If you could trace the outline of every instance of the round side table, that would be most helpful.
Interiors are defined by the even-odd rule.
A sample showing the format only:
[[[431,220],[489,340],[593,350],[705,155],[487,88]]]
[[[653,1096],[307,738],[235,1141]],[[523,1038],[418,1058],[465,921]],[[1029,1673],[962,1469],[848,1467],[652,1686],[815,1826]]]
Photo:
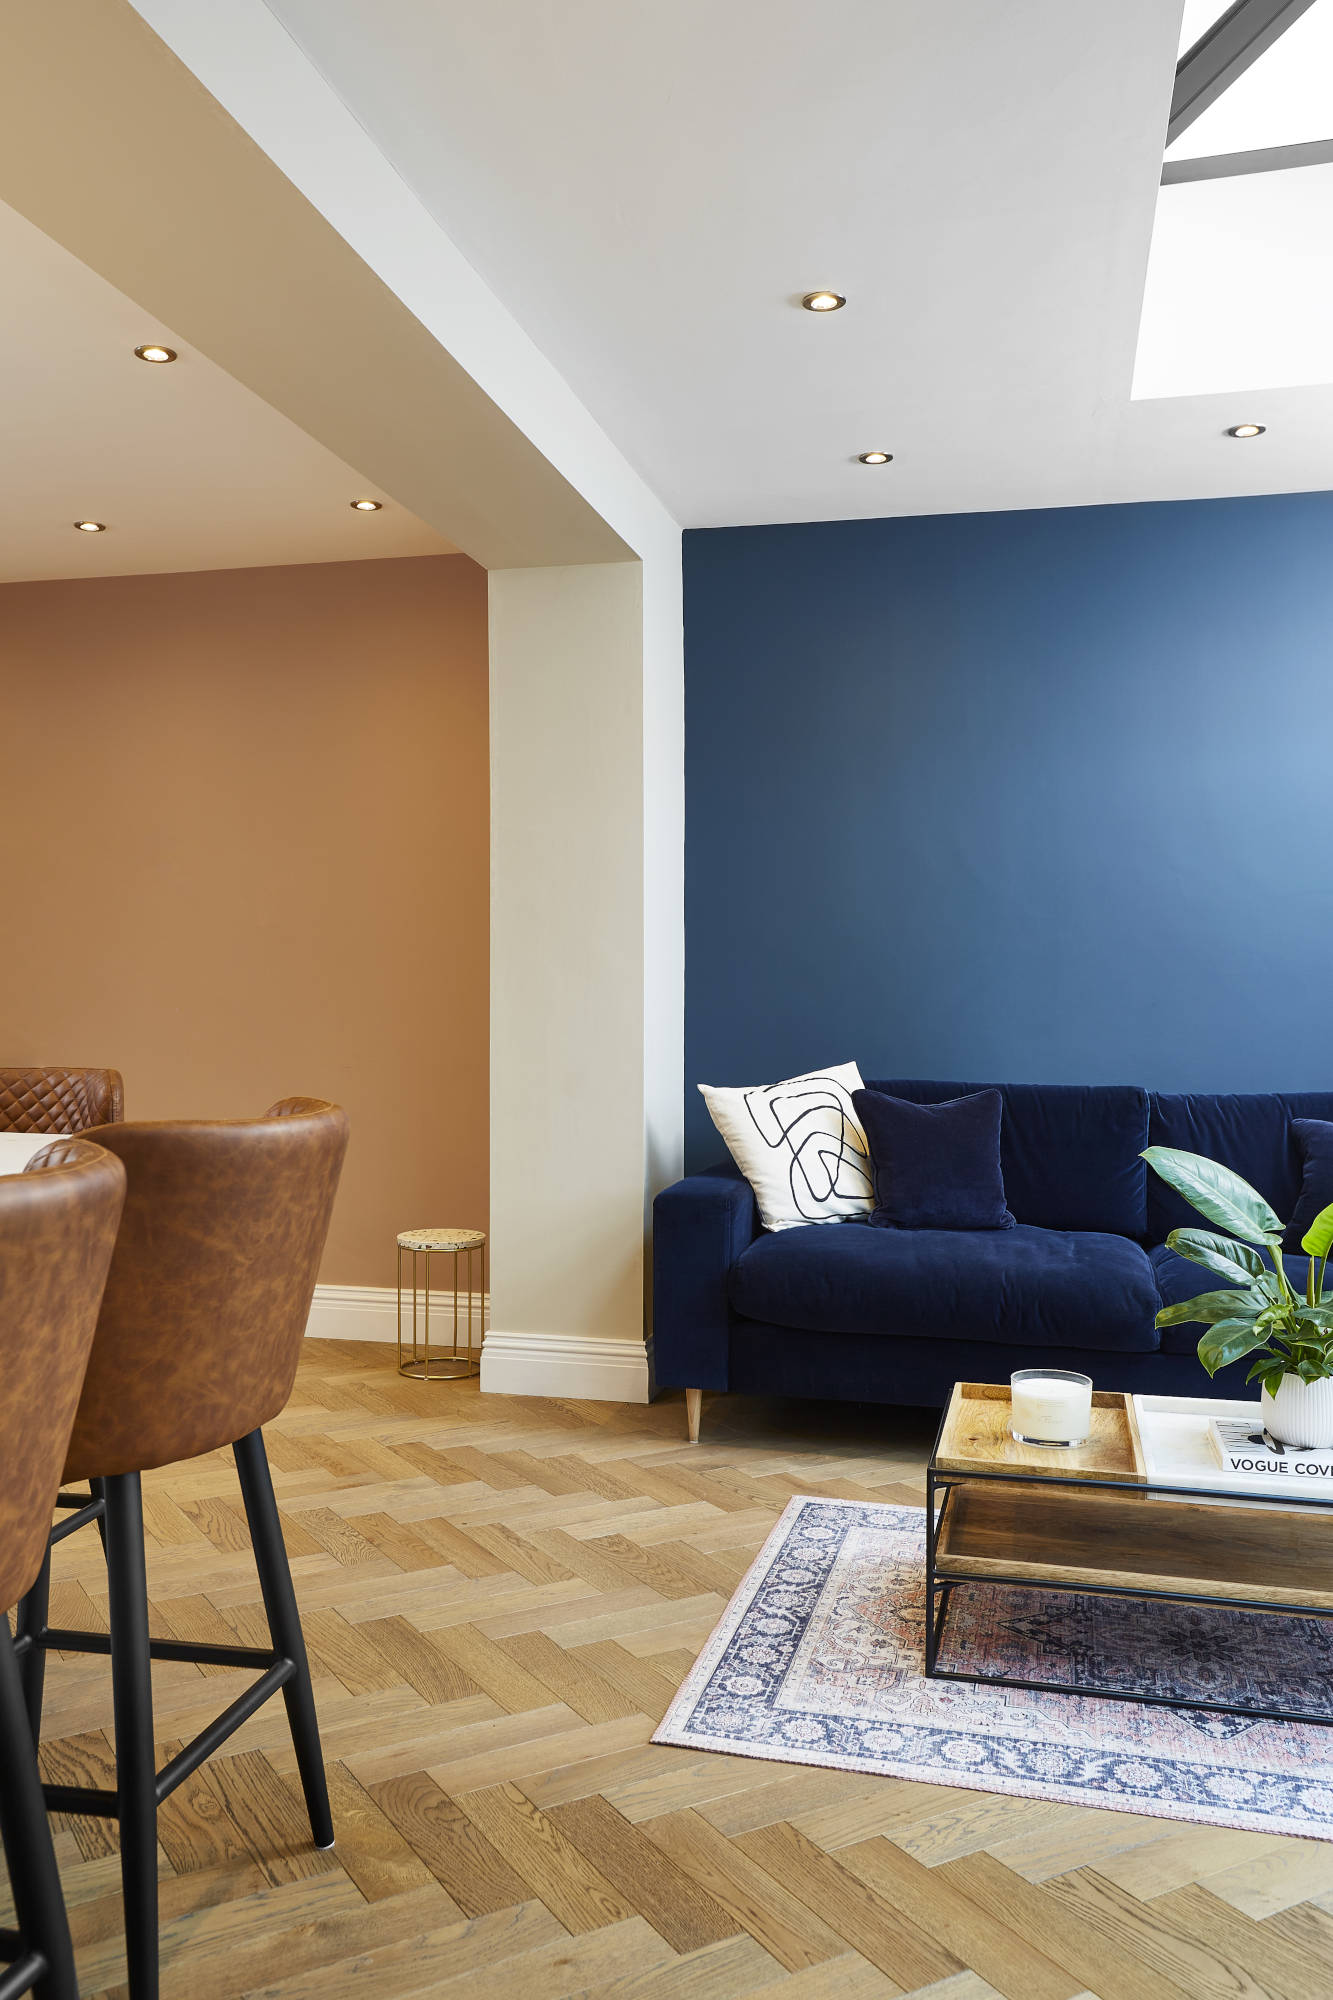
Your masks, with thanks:
[[[422,1380],[457,1380],[477,1374],[484,1327],[484,1306],[486,1282],[486,1232],[468,1229],[408,1229],[397,1236],[398,1268],[398,1373]],[[433,1256],[453,1257],[452,1342],[439,1339],[433,1349],[431,1337],[431,1269]],[[403,1252],[411,1253],[411,1343],[404,1340],[404,1313]],[[465,1316],[460,1310],[459,1259],[465,1255],[467,1260],[467,1300]],[[481,1294],[475,1309],[476,1339],[474,1344],[474,1309],[473,1256],[480,1252]],[[418,1257],[424,1257],[424,1286],[418,1283]],[[448,1320],[442,1329],[437,1312],[437,1329],[442,1335],[448,1331]],[[419,1305],[424,1290],[424,1310]],[[460,1345],[460,1336],[465,1334],[465,1345]]]

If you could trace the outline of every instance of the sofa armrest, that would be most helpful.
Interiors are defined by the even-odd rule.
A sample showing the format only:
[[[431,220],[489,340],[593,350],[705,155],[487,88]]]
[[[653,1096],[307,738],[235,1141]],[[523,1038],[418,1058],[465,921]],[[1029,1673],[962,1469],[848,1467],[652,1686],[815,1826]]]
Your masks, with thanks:
[[[654,1204],[654,1371],[659,1386],[724,1390],[728,1388],[731,1315],[726,1282],[732,1265],[760,1233],[757,1205],[750,1185],[729,1162],[682,1180],[659,1193]]]

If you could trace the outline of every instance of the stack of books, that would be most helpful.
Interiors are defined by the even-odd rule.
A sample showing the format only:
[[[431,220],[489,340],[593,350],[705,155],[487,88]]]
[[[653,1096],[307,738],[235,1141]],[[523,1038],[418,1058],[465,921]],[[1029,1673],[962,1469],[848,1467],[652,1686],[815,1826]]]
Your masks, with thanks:
[[[1256,1407],[1254,1418],[1220,1417],[1211,1420],[1208,1427],[1209,1440],[1220,1468],[1228,1474],[1268,1479],[1283,1478],[1312,1487],[1326,1484],[1333,1493],[1333,1450],[1289,1445],[1273,1439],[1263,1427]]]

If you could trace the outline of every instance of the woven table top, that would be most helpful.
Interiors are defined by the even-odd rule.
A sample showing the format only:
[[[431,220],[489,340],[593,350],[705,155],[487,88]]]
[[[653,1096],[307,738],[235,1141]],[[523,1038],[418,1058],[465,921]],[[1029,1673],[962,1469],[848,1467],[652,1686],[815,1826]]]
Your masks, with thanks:
[[[459,1252],[483,1247],[486,1241],[485,1231],[462,1228],[427,1228],[406,1230],[397,1236],[398,1248],[417,1251]]]

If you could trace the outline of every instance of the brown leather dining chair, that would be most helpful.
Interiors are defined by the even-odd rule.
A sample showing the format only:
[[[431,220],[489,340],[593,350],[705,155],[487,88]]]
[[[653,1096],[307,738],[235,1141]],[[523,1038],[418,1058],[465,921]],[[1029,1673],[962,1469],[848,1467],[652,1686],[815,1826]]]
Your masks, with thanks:
[[[292,1097],[253,1121],[122,1123],[97,1128],[97,1141],[122,1161],[129,1181],[125,1207],[66,1459],[63,1482],[93,1481],[82,1518],[101,1517],[108,1570],[109,1634],[48,1627],[49,1557],[27,1606],[26,1690],[31,1715],[40,1716],[42,1665],[47,1650],[110,1653],[116,1790],[46,1785],[50,1810],[116,1817],[119,1825],[130,2000],[156,2000],[158,1990],[156,1808],[274,1693],[283,1692],[315,1845],[331,1846],[333,1832],[309,1668],[262,1435],[289,1399],[347,1142],[347,1115],[328,1101]],[[272,1645],[270,1649],[150,1639],[140,1474],[228,1447],[234,1452]],[[159,1771],[155,1767],[150,1665],[154,1658],[257,1669],[259,1678]]]
[[[74,1135],[124,1118],[123,1078],[117,1070],[100,1067],[46,1065],[40,1066],[0,1067],[0,1132],[30,1135]],[[27,1629],[35,1610],[31,1597],[19,1607],[17,1626],[21,1645],[27,1645]],[[62,1532],[66,1533],[83,1524],[88,1515],[82,1513],[67,1521]],[[34,1703],[39,1697],[29,1678],[29,1700]],[[93,1496],[100,1504],[100,1486]]]
[[[74,1134],[124,1119],[123,1081],[119,1072],[110,1068],[45,1067],[0,1068],[0,1131]]]
[[[24,1173],[0,1177],[0,1829],[19,1928],[0,1932],[0,1996],[7,2000],[33,1989],[41,2000],[78,2000],[73,1954],[14,1645],[5,1613],[32,1585],[45,1559],[55,1498],[82,1385],[125,1194],[125,1168],[111,1154],[83,1140],[58,1139],[30,1161]]]

